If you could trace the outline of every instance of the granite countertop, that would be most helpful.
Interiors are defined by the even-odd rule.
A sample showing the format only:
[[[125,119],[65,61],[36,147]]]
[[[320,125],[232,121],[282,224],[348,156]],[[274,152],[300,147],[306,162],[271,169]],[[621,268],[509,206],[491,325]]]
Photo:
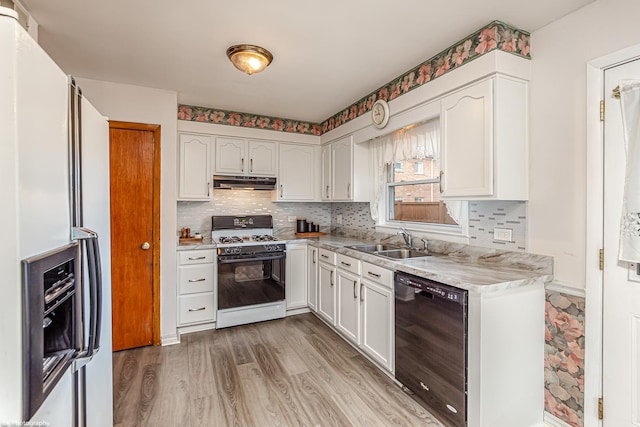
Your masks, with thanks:
[[[540,283],[550,282],[553,278],[553,257],[526,253],[515,252],[437,241],[429,241],[430,256],[403,260],[392,260],[346,247],[346,246],[379,243],[381,241],[329,235],[319,237],[305,238],[309,245],[330,250],[339,253],[395,271],[405,272],[460,288],[476,292],[492,292]],[[302,240],[298,235],[280,235],[279,238],[289,241]]]
[[[460,288],[480,293],[497,291],[541,283],[550,282],[553,278],[553,258],[548,256],[486,248],[445,242],[436,240],[429,241],[429,250],[430,256],[403,260],[392,260],[368,253],[349,248],[347,246],[380,243],[380,239],[343,236],[329,234],[318,237],[301,237],[291,233],[277,234],[278,239],[293,243],[297,241],[304,242],[312,246],[326,249],[339,253],[395,271],[399,271],[423,277]],[[178,245],[177,251],[192,250],[213,249],[217,246],[209,239],[204,239],[202,243]]]

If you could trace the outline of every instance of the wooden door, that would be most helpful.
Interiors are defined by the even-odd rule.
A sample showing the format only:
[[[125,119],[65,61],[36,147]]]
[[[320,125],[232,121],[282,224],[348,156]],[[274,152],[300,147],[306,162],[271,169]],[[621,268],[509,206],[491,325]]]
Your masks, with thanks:
[[[160,126],[117,122],[110,122],[111,225],[112,263],[112,307],[113,347],[114,351],[159,343],[159,286],[159,170]]]

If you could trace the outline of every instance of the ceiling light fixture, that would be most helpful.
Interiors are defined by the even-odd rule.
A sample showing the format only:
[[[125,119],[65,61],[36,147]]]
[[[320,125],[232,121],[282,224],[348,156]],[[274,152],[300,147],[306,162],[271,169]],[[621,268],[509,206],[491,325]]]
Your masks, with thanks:
[[[250,75],[256,73],[263,71],[273,60],[273,55],[267,50],[258,46],[246,44],[242,44],[240,45],[234,45],[228,48],[226,52],[227,55],[230,60],[237,69]]]

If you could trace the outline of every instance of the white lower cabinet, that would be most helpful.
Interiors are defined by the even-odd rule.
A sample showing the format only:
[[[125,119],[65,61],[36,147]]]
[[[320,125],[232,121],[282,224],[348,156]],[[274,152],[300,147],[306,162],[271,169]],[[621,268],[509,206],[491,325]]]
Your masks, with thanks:
[[[363,351],[389,371],[393,373],[393,350],[394,320],[393,316],[394,298],[392,287],[381,285],[362,278],[361,287],[361,303],[362,319],[361,346]]]
[[[286,263],[285,284],[286,306],[287,310],[302,308],[307,307],[307,247],[306,243],[301,244],[296,243],[286,245]]]
[[[179,251],[177,256],[178,272],[178,326],[182,326],[212,322],[215,321],[215,282],[216,262],[214,250],[193,250],[191,251]]]
[[[307,258],[308,256],[307,269],[308,274],[307,283],[307,300],[309,309],[314,312],[317,312],[318,308],[318,276],[319,272],[318,249],[314,247],[309,247],[307,250]]]
[[[308,260],[309,271],[317,267],[317,311],[312,308],[322,318],[335,328],[338,333],[378,364],[382,368],[392,373],[394,368],[394,312],[393,271],[324,249],[309,247]],[[309,293],[312,288],[311,279],[309,279]],[[311,308],[311,298],[309,304]]]
[[[319,280],[318,285],[318,314],[323,317],[326,321],[332,325],[335,325],[335,302],[336,298],[335,283],[335,277],[336,269],[334,265],[324,262],[319,262],[319,272],[318,276]]]
[[[359,295],[360,289],[360,277],[354,274],[338,268],[336,273],[337,279],[337,287],[336,291],[337,297],[337,305],[336,328],[348,339],[358,346],[360,343],[360,301]]]

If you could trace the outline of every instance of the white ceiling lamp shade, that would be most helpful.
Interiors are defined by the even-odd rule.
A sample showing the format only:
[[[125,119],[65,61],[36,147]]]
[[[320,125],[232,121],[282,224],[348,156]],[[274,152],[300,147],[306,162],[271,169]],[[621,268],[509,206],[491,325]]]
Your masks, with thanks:
[[[249,75],[263,71],[273,60],[273,55],[268,50],[256,45],[244,44],[230,46],[226,52],[227,55],[230,60],[237,69]]]

